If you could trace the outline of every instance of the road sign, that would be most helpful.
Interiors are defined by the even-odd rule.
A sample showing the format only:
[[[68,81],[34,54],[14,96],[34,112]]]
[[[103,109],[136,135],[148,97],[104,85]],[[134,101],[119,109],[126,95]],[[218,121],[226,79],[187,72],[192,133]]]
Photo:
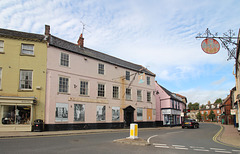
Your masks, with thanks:
[[[218,52],[220,48],[220,45],[217,40],[216,40],[212,38],[207,38],[203,40],[201,44],[202,49],[205,53],[210,54],[214,54]]]

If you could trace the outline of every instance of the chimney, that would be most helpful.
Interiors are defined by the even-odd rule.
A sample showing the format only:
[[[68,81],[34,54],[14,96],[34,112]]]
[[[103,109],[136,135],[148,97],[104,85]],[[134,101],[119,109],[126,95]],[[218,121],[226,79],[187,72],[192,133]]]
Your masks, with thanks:
[[[82,33],[81,34],[77,42],[79,44],[77,45],[83,48],[84,46],[84,39]]]
[[[49,25],[45,25],[45,35],[48,36],[50,35],[50,26]]]

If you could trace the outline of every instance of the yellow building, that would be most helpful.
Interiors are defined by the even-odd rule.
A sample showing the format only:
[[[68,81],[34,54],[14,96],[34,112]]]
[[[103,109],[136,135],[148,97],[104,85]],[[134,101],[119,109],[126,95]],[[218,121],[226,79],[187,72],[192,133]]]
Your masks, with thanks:
[[[40,119],[44,120],[45,110],[45,100],[46,78],[46,71],[47,49],[47,42],[44,35],[35,34],[15,31],[11,30],[4,29],[0,29],[0,121],[0,131],[31,131],[33,123],[35,119]]]

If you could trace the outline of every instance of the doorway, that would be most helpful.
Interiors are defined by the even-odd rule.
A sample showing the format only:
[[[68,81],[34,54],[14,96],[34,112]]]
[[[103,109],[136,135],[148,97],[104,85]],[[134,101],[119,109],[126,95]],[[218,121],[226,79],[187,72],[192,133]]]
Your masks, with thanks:
[[[129,128],[131,123],[135,122],[134,121],[134,111],[135,109],[131,106],[126,107],[124,110],[123,108],[124,112],[124,128]]]

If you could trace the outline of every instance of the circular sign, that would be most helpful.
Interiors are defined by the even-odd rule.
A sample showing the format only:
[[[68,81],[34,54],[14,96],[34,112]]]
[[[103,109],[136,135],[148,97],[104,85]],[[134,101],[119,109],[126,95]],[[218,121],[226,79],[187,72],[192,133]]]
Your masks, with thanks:
[[[210,54],[214,54],[218,52],[220,48],[220,44],[216,40],[211,38],[206,38],[208,39],[204,39],[201,44],[202,50],[206,53]]]

